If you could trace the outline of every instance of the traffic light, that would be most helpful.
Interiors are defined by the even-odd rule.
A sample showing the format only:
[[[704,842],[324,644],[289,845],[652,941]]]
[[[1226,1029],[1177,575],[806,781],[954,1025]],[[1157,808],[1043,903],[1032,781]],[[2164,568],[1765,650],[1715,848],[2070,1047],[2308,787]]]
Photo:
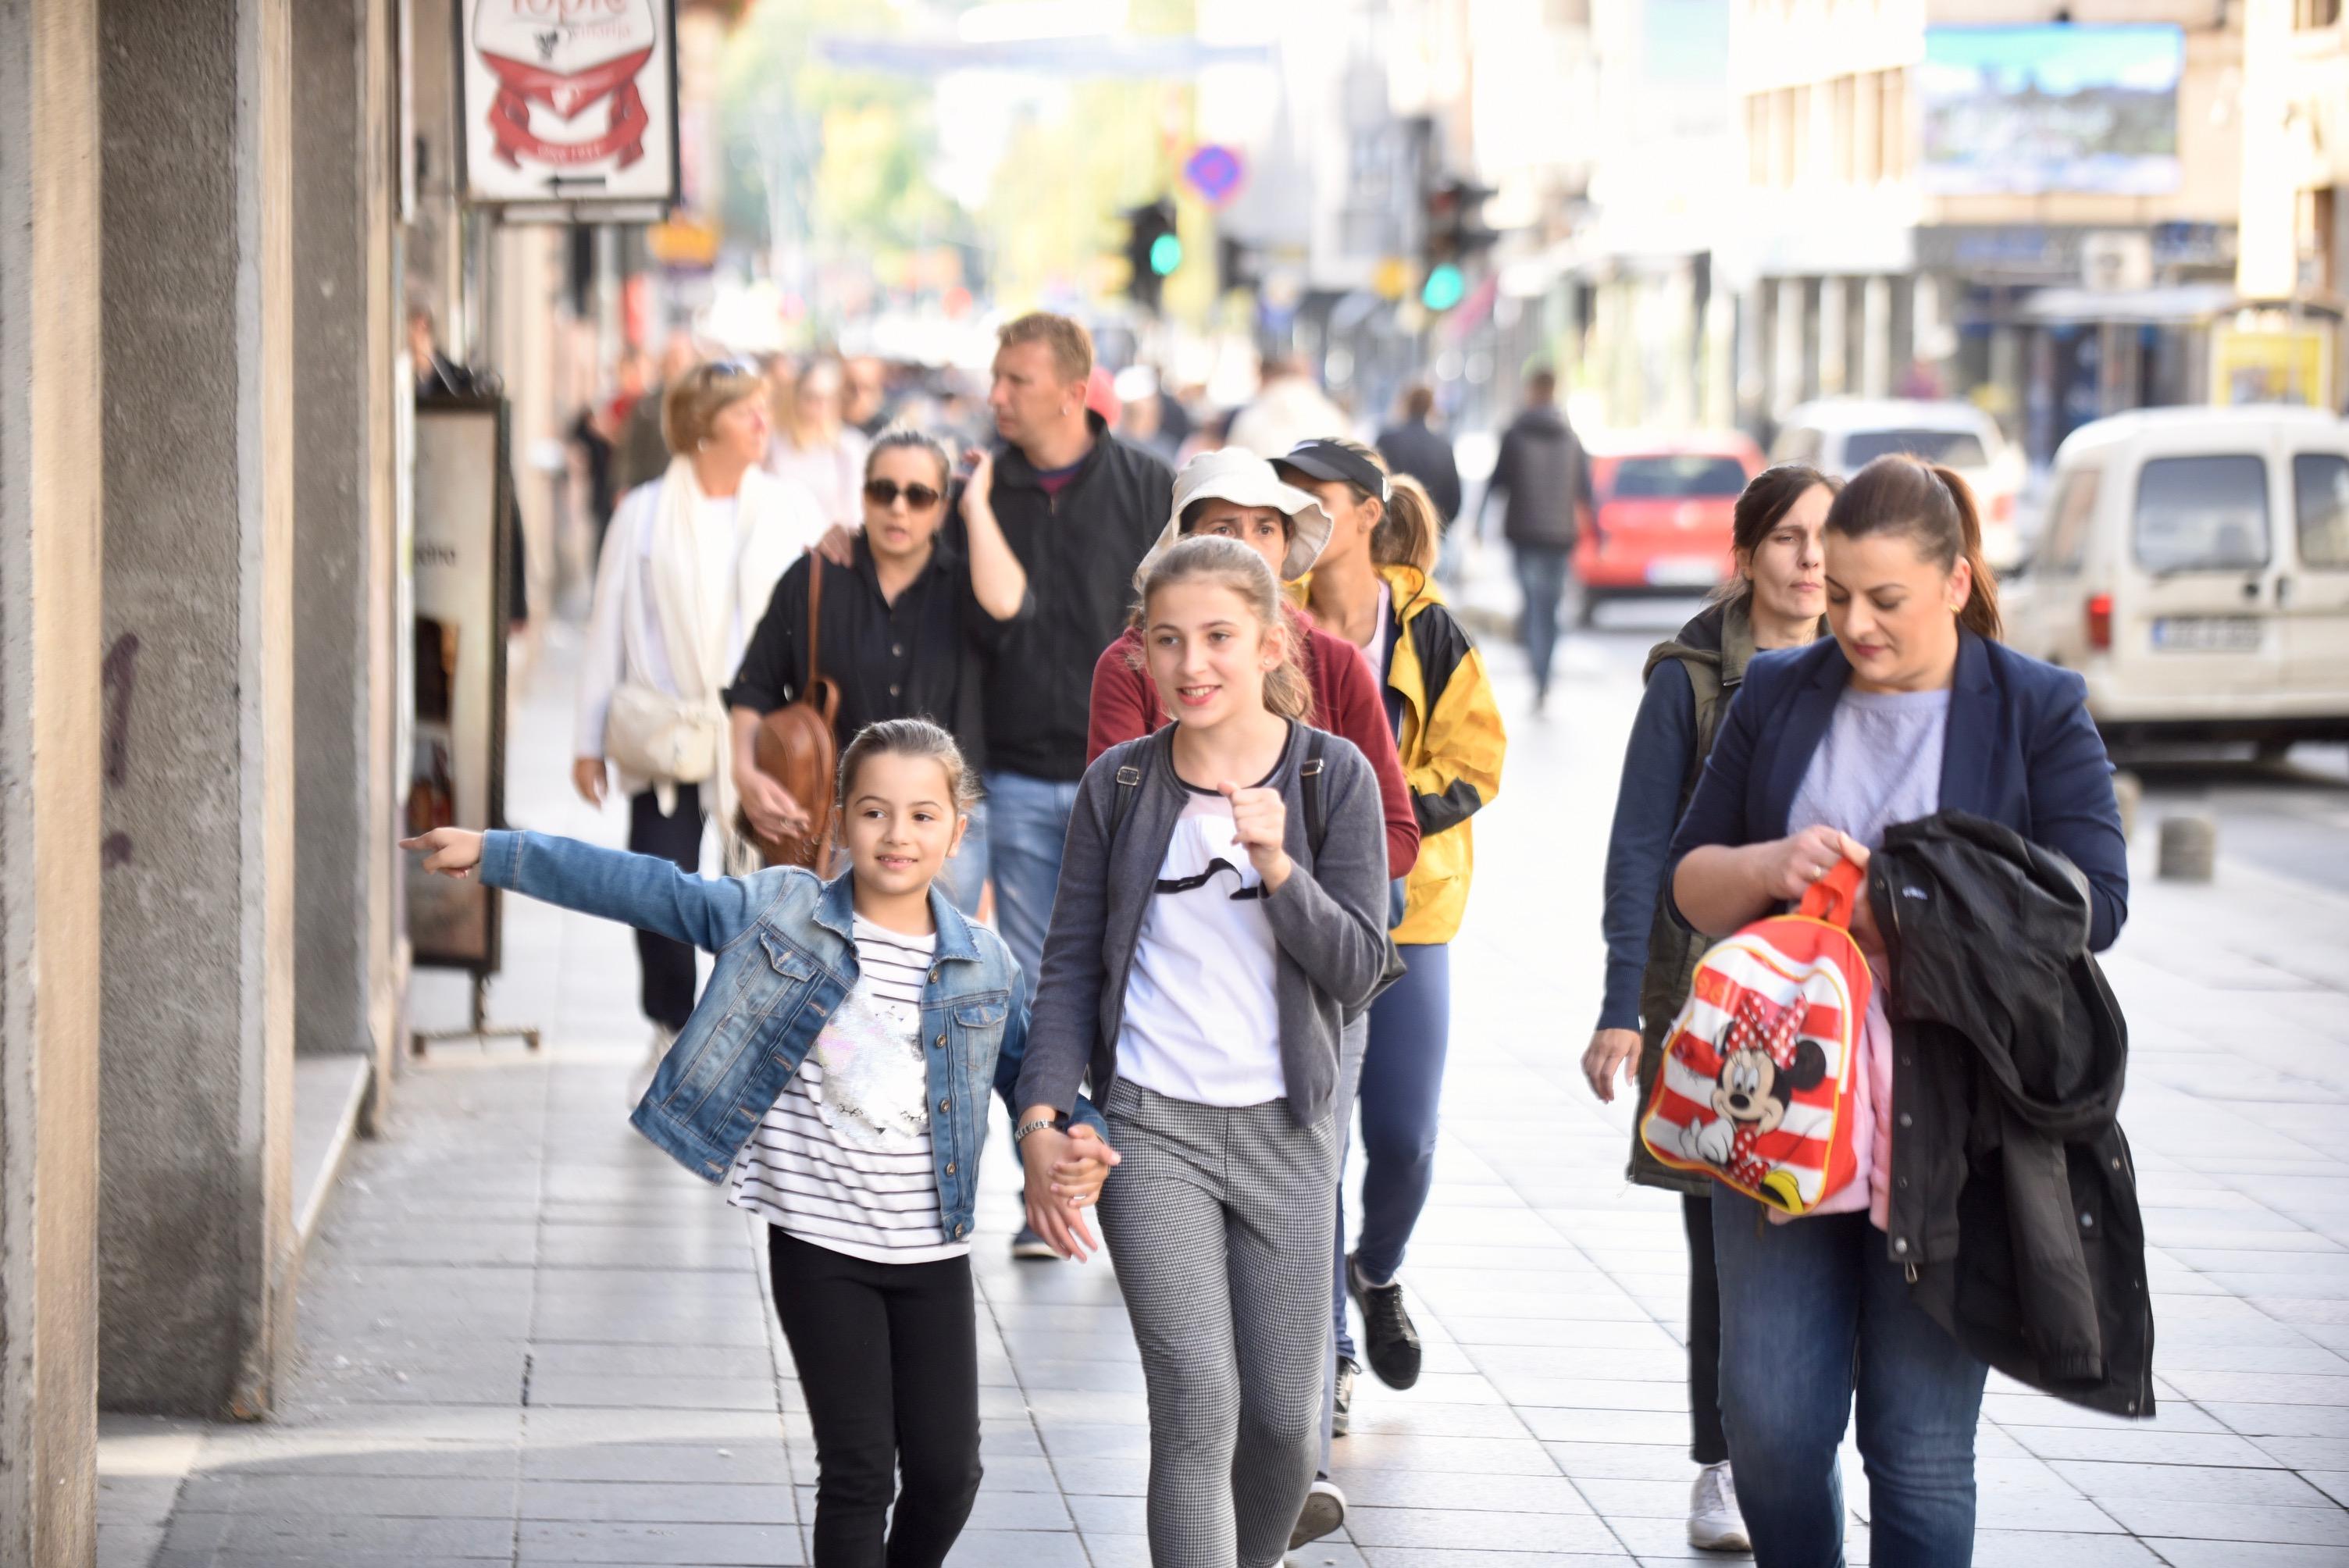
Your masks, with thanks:
[[[1499,235],[1483,221],[1484,203],[1496,193],[1494,190],[1452,176],[1430,185],[1423,195],[1423,281],[1420,301],[1428,311],[1440,313],[1459,304],[1467,294],[1466,266],[1495,243]]]
[[[1261,258],[1256,247],[1247,242],[1229,235],[1219,236],[1217,246],[1217,285],[1219,294],[1243,291],[1255,292],[1260,282]]]
[[[1142,308],[1154,313],[1160,309],[1164,280],[1179,269],[1185,257],[1173,200],[1163,198],[1133,208],[1127,212],[1128,235],[1125,253],[1130,267],[1129,294]]]

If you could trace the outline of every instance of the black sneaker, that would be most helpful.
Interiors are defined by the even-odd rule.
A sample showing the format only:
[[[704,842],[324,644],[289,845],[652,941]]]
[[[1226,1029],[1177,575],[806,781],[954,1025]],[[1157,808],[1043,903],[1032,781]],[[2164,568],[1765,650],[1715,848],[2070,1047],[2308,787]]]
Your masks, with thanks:
[[[1341,1355],[1337,1358],[1332,1428],[1332,1438],[1347,1436],[1350,1426],[1350,1405],[1361,1367],[1352,1358]]]
[[[1369,1367],[1388,1387],[1405,1390],[1416,1383],[1422,1366],[1422,1343],[1404,1305],[1399,1283],[1374,1287],[1365,1281],[1351,1253],[1347,1258],[1347,1286],[1351,1298],[1363,1315],[1365,1329],[1363,1347]]]
[[[1010,1253],[1014,1259],[1034,1261],[1059,1261],[1060,1254],[1055,1252],[1050,1243],[1031,1227],[1023,1223],[1010,1243]]]

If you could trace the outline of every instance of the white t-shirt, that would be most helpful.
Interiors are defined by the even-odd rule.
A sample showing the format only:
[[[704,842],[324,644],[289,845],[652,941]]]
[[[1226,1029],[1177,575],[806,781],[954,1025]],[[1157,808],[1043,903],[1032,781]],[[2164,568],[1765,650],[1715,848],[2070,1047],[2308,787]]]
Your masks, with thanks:
[[[1378,607],[1370,641],[1363,649],[1376,689],[1383,690],[1387,674],[1386,664],[1387,646],[1392,629],[1392,591],[1382,577],[1379,583]]]
[[[933,1157],[926,1067],[920,1038],[920,1002],[936,938],[893,933],[859,916],[854,922],[859,980],[836,1008],[734,1164],[732,1202],[800,1239],[852,1256],[885,1263],[928,1263],[965,1254],[969,1243],[950,1241],[944,1233]]]
[[[1185,785],[1190,795],[1165,853],[1131,964],[1117,1054],[1117,1075],[1174,1099],[1218,1107],[1249,1107],[1285,1098],[1276,993],[1277,944],[1264,909],[1261,878],[1236,837],[1230,805],[1219,793]]]

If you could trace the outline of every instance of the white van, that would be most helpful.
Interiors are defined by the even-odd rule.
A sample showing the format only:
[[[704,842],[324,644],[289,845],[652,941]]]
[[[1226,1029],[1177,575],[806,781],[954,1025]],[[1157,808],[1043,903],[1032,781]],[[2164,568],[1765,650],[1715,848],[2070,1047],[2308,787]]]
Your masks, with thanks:
[[[2110,743],[2167,738],[2251,740],[2274,752],[2298,739],[2349,739],[2349,424],[2323,410],[2270,407],[2168,408],[2127,413],[2080,427],[2057,451],[2039,548],[2028,566],[2010,638],[2018,648],[2081,671],[2087,682],[2091,712]]]
[[[1957,470],[1976,496],[1986,558],[1996,570],[2011,568],[2023,552],[2017,531],[2016,504],[2023,476],[2022,454],[2004,441],[1993,418],[1966,402],[1831,397],[1801,404],[1786,416],[1771,445],[1770,462],[1803,462],[1837,478],[1847,478],[1878,456],[1903,452]]]

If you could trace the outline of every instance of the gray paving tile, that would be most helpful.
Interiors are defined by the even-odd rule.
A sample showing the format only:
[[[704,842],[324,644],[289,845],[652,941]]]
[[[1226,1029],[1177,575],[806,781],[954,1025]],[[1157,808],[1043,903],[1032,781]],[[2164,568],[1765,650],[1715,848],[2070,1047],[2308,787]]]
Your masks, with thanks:
[[[525,1482],[626,1482],[788,1486],[792,1478],[784,1449],[779,1441],[727,1444],[583,1443],[533,1445],[519,1453],[520,1474]]]
[[[525,1522],[792,1525],[801,1522],[790,1485],[675,1480],[615,1482],[608,1480],[524,1480],[520,1487],[518,1514]]]
[[[99,1520],[97,1533],[96,1568],[148,1568],[160,1549],[165,1532],[163,1524],[133,1523]]]
[[[1081,1539],[1075,1532],[1009,1530],[967,1530],[947,1557],[951,1568],[1088,1568],[1088,1560]]]
[[[2032,1452],[2045,1460],[2093,1460],[2124,1463],[2259,1467],[2281,1463],[2246,1439],[2228,1433],[2167,1432],[2107,1427],[2071,1428],[2011,1426],[2003,1429]]]
[[[2140,1541],[2124,1534],[2073,1534],[2044,1531],[1977,1528],[1971,1568],[2049,1568],[2052,1563],[2064,1568],[2153,1568],[2163,1561]]]
[[[1633,1564],[1637,1560],[1622,1553],[1581,1553],[1535,1551],[1519,1553],[1499,1553],[1478,1550],[1374,1547],[1362,1549],[1363,1561],[1373,1568],[1605,1568]],[[1751,1560],[1743,1556],[1716,1557],[1713,1560],[1728,1563]]]
[[[2349,1557],[2349,1512],[2326,1501],[2320,1507],[2296,1507],[2127,1497],[2107,1499],[2103,1505],[2125,1526],[2140,1536],[2217,1540],[2235,1543],[2257,1542],[2326,1546]]]
[[[802,1541],[797,1527],[753,1524],[614,1522],[589,1524],[526,1520],[521,1525],[516,1562],[520,1568],[536,1568],[543,1564],[690,1564],[797,1565],[805,1562]]]
[[[2337,1547],[2323,1545],[2263,1543],[2180,1538],[2149,1539],[2146,1543],[2173,1568],[2340,1568],[2343,1555]]]
[[[2202,1501],[2287,1506],[2322,1506],[2328,1501],[2312,1481],[2290,1471],[2279,1470],[2171,1465],[2156,1466],[2057,1460],[2051,1468],[2091,1500],[2142,1498],[2184,1502]]]
[[[1379,1547],[1507,1552],[1573,1552],[1602,1553],[1620,1551],[1620,1542],[1603,1522],[1593,1515],[1467,1510],[1434,1511],[1357,1506],[1348,1510],[1346,1534],[1368,1554]]]
[[[178,1515],[221,1514],[323,1518],[358,1516],[413,1520],[446,1519],[512,1520],[518,1482],[512,1479],[398,1478],[329,1474],[285,1475],[227,1474],[213,1472],[191,1476],[179,1497]]]
[[[1334,1462],[1334,1474],[1346,1491],[1350,1506],[1424,1510],[1444,1512],[1457,1511],[1513,1511],[1533,1514],[1589,1514],[1593,1509],[1575,1482],[1564,1477],[1423,1473],[1401,1470],[1348,1470],[1340,1456]],[[1687,1485],[1679,1487],[1683,1509],[1687,1499]]]

